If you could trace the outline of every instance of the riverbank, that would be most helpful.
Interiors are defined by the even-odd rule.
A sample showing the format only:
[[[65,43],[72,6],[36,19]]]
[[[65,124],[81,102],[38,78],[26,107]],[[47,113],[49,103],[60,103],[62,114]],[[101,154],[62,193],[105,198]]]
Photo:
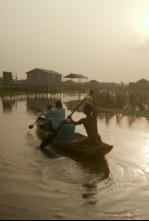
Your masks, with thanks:
[[[7,96],[14,96],[21,95],[32,94],[32,92],[27,90],[15,88],[14,86],[14,88],[12,87],[0,85],[0,97]]]
[[[53,90],[49,91],[43,91],[41,90],[37,91],[18,89],[12,87],[11,89],[3,86],[0,86],[0,97],[9,96],[26,95],[33,94],[37,94],[58,93],[85,93],[88,91],[84,91],[65,89],[58,91]],[[100,106],[100,102],[97,108],[98,113],[104,113],[113,115],[116,114],[121,114],[125,116],[130,116],[143,117],[147,119],[149,119],[149,112],[147,109],[149,108],[143,110],[139,110],[131,108],[117,108]],[[66,103],[67,108],[70,110],[74,110],[80,102],[80,100],[76,100],[78,101],[70,101]],[[121,96],[118,103],[123,102],[124,102],[125,98],[124,100]],[[79,111],[83,111],[83,105],[77,110]],[[101,100],[101,97],[99,100],[103,101],[105,99],[103,96]],[[107,99],[109,103],[112,103],[111,101],[109,102],[109,96],[108,99],[106,98],[106,101]],[[144,92],[142,96],[145,98],[147,95],[145,97]],[[98,94],[97,96],[97,100],[98,100]],[[134,99],[137,100],[138,103],[138,99]],[[104,102],[105,104],[107,103],[105,102]]]
[[[38,89],[40,90],[34,90],[34,88],[25,89],[13,87],[2,86],[1,84],[0,89],[0,97],[5,96],[13,96],[22,95],[33,94],[37,94],[41,93],[39,94],[56,93],[86,93],[87,91],[88,90],[84,90],[70,89],[57,89],[53,87],[53,88],[50,89],[52,90],[44,90]]]
[[[149,119],[149,111],[145,110],[146,111],[142,111],[130,109],[121,109],[111,108],[101,107],[97,107],[97,113],[99,114],[103,113],[113,115],[117,114],[121,114],[125,116],[130,116],[143,117],[147,119]],[[66,102],[66,105],[69,111],[70,109],[71,111],[75,109],[81,101],[82,100],[78,100],[76,101],[72,101]],[[83,112],[83,110],[84,104],[82,104],[78,109],[79,112]],[[88,103],[90,102],[89,100]]]
[[[13,96],[22,95],[31,94],[31,92],[23,91],[8,91],[10,90],[5,91],[1,90],[3,91],[0,90],[0,97],[7,96]]]

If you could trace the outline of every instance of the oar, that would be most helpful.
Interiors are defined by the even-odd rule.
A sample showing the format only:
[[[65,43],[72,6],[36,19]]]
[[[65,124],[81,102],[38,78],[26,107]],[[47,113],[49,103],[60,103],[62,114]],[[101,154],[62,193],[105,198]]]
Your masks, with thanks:
[[[67,118],[66,120],[62,122],[55,132],[52,134],[51,134],[43,140],[40,146],[41,150],[42,149],[51,143],[52,143],[53,140],[57,135],[59,131],[62,127],[67,121],[74,113],[83,103],[87,98],[89,96],[87,95],[79,104],[72,112]]]
[[[96,112],[103,113],[111,113],[111,111],[105,110],[103,110],[97,109],[97,106],[95,100],[95,94],[94,90],[90,90],[89,95],[91,98],[93,104],[96,110]]]
[[[40,115],[37,119],[33,124],[29,126],[29,129],[33,129],[33,128],[36,123],[44,113],[40,114]]]
[[[95,103],[95,101],[94,90],[90,90],[89,94],[92,99],[93,105],[96,106]]]
[[[27,104],[25,105],[31,108],[40,112],[43,112],[43,110],[36,108]]]

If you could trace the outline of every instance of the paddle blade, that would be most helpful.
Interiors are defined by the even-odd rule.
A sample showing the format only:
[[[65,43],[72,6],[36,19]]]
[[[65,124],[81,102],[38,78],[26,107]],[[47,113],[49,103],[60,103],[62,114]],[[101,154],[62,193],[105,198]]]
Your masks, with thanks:
[[[29,129],[32,129],[33,127],[33,125],[31,125],[30,124]]]
[[[54,139],[54,135],[50,135],[44,139],[41,144],[40,147],[42,149],[51,143],[52,143],[53,139]]]

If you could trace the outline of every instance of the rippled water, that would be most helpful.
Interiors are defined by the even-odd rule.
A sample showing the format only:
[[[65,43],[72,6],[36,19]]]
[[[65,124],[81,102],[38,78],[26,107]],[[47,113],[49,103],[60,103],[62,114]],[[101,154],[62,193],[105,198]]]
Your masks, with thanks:
[[[0,219],[60,219],[86,219],[91,220],[95,219],[116,220],[120,219],[124,220],[129,219],[148,219],[148,200],[149,192],[148,188],[149,174],[149,123],[146,119],[142,118],[115,116],[106,116],[102,115],[98,117],[98,128],[104,142],[115,145],[113,149],[104,159],[97,158],[87,158],[63,151],[55,147],[51,147],[48,153],[40,151],[39,146],[41,141],[36,134],[36,126],[31,130],[27,129],[29,125],[34,123],[39,113],[27,107],[26,103],[40,108],[44,106],[47,100],[54,100],[60,98],[64,101],[75,99],[74,95],[56,94],[58,95],[20,96],[12,98],[6,97],[0,100],[0,124],[1,122],[0,132]],[[85,134],[83,126],[78,126],[76,131]],[[81,113],[75,113],[73,118],[78,119],[84,115]]]

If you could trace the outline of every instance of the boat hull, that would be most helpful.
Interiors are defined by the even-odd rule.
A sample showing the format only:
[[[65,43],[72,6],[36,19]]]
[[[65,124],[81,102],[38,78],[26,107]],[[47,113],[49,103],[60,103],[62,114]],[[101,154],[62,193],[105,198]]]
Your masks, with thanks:
[[[60,148],[63,149],[74,152],[87,155],[89,156],[98,155],[103,156],[110,152],[112,150],[113,146],[105,143],[100,144],[102,145],[94,146],[86,146],[75,143],[77,142],[69,141],[60,141],[56,139],[54,139],[52,143],[54,145],[55,145]],[[42,121],[36,124],[37,126],[37,133],[38,135],[42,140],[49,136],[49,133],[45,132],[43,128],[42,127]],[[76,141],[81,138],[85,137],[84,135],[77,133],[76,134]]]

